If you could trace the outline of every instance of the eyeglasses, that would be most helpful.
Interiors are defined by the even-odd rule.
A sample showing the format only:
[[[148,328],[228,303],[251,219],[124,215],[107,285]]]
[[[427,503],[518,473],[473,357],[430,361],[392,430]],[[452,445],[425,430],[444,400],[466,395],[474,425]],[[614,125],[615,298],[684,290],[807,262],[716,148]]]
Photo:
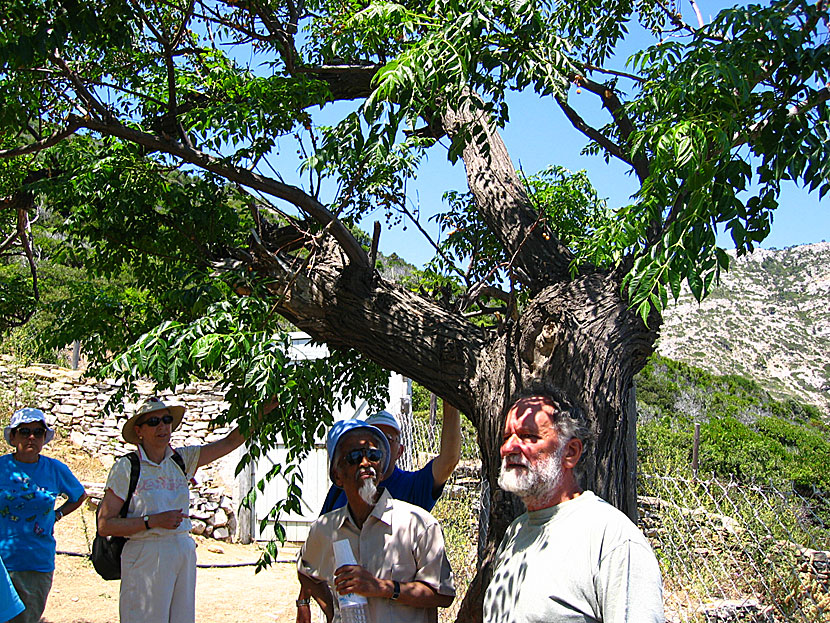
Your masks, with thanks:
[[[382,450],[375,448],[360,448],[349,451],[344,457],[346,461],[349,465],[356,465],[362,462],[363,457],[366,457],[370,462],[377,463],[381,461],[384,455]]]
[[[46,429],[42,428],[35,428],[21,427],[16,429],[15,428],[15,433],[24,437],[28,437],[33,435],[36,438],[40,438],[45,437],[46,433]]]
[[[155,427],[162,423],[167,424],[171,424],[174,420],[173,416],[169,415],[165,415],[161,417],[153,416],[148,418],[143,422],[139,425],[146,425],[151,427]]]

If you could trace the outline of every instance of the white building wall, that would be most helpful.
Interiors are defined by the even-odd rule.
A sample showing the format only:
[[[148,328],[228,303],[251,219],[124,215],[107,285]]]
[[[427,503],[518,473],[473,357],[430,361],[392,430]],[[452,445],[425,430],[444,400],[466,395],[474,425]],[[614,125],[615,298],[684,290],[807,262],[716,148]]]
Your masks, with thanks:
[[[278,518],[286,531],[287,541],[303,542],[307,537],[310,524],[317,518],[331,483],[328,476],[328,465],[324,438],[319,438],[309,456],[301,462],[299,468],[303,475],[301,513],[290,513]],[[266,487],[265,492],[258,493],[253,520],[252,533],[257,540],[268,540],[274,536],[273,522],[269,521],[264,531],[260,529],[260,524],[277,501],[285,499],[288,485],[284,479],[279,476]],[[400,418],[409,421],[411,413],[411,380],[396,373],[391,373],[389,389],[389,400],[385,408]],[[328,355],[327,349],[321,345],[310,346],[310,338],[305,333],[293,333],[292,357],[299,359],[319,358]],[[275,464],[287,464],[288,449],[280,445],[258,461],[254,469],[253,477],[257,483]],[[357,417],[362,419],[370,415],[368,402],[362,401],[356,405],[348,405],[333,415],[335,421]]]

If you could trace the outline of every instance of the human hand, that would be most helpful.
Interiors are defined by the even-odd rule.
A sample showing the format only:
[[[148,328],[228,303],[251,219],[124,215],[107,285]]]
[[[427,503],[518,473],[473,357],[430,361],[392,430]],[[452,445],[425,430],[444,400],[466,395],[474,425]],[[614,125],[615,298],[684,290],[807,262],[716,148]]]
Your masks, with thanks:
[[[306,605],[307,606],[298,606],[297,610],[296,623],[311,623],[311,610],[310,606]]]
[[[354,593],[368,597],[386,597],[385,593],[383,581],[374,576],[361,566],[357,565],[343,565],[335,571],[335,584],[337,592],[342,595],[345,594]]]
[[[174,509],[155,514],[150,516],[149,523],[151,528],[160,528],[173,530],[177,529],[182,522],[185,516],[181,509]]]

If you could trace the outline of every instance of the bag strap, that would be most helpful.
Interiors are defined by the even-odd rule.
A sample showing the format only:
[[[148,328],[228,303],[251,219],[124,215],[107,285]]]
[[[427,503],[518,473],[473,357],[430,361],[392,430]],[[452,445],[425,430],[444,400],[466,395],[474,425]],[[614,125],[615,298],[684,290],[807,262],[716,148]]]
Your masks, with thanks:
[[[120,517],[125,518],[127,514],[130,501],[136,488],[140,473],[140,463],[138,455],[136,452],[131,452],[124,456],[130,461],[131,468],[130,473],[130,480],[127,494],[123,505],[120,512]]]
[[[130,474],[130,480],[127,494],[123,505],[120,512],[120,517],[125,518],[127,514],[129,505],[137,485],[140,473],[140,461],[137,452],[134,451],[124,455],[130,462],[131,467]],[[172,459],[178,466],[186,478],[186,469],[184,461],[180,454],[173,448]]]
[[[172,459],[178,466],[181,470],[185,477],[187,479],[187,472],[184,461],[181,455],[174,449],[172,449]]]

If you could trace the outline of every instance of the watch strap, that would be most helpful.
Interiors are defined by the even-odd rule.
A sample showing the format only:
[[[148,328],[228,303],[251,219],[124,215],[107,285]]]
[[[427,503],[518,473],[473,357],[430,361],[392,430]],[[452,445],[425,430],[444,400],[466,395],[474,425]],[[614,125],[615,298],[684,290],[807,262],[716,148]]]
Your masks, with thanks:
[[[310,605],[310,601],[309,597],[304,599],[297,599],[296,601],[296,605],[298,608],[304,606],[308,606]]]
[[[400,582],[396,580],[393,580],[393,593],[391,597],[392,600],[396,600],[399,598],[401,589]]]

